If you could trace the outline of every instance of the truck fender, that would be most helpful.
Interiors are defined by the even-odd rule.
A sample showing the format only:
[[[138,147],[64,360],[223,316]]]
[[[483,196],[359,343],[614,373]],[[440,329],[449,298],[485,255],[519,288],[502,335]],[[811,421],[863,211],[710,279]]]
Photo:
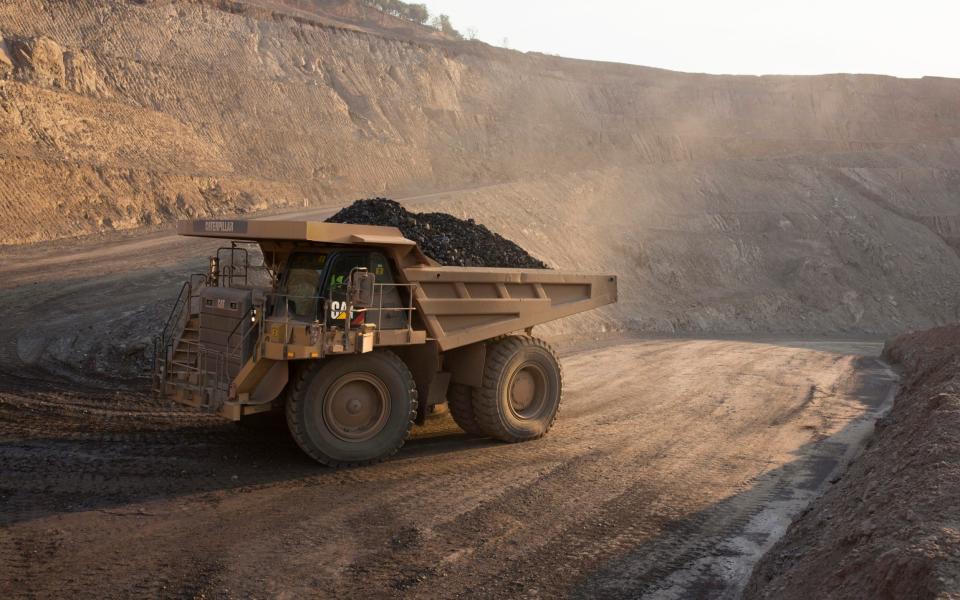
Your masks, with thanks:
[[[250,404],[262,404],[271,402],[279,396],[287,385],[289,378],[289,361],[275,361],[268,371],[257,385],[250,396]]]

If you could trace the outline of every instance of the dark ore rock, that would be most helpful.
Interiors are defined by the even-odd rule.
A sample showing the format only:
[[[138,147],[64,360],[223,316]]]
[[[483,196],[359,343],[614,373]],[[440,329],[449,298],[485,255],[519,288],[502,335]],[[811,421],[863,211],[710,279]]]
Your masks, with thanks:
[[[411,213],[394,201],[383,197],[363,200],[358,200],[329,218],[327,222],[391,226],[399,228],[405,237],[417,242],[423,252],[442,265],[519,268],[548,268],[546,264],[533,257],[515,243],[491,231],[472,219],[462,220],[446,213]]]

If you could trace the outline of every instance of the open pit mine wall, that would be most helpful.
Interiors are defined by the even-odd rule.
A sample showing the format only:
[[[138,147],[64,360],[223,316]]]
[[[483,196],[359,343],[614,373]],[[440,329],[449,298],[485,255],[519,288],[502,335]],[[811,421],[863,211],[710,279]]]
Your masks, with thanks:
[[[16,244],[226,212],[348,201],[361,196],[466,189],[430,206],[485,223],[556,267],[618,272],[621,284],[620,304],[580,321],[590,328],[629,327],[665,332],[704,331],[890,332],[955,320],[960,284],[960,149],[960,81],[943,79],[904,80],[880,76],[758,77],[709,76],[523,54],[474,43],[396,39],[225,2],[62,2],[27,0],[0,3],[0,244]]]

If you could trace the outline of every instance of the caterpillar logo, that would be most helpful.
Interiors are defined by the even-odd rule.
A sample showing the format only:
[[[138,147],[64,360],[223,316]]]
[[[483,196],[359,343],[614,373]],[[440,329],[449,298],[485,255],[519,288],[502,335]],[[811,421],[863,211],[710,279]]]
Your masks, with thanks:
[[[346,309],[349,304],[345,301],[332,301],[331,304],[330,318],[334,320],[343,320],[347,318],[347,314]],[[354,314],[352,310],[351,312],[350,317],[353,318]]]
[[[234,222],[230,221],[207,221],[205,224],[205,231],[210,232],[233,232],[235,228]]]
[[[200,220],[194,222],[194,228],[195,232],[212,233],[246,233],[247,229],[247,222],[240,220]]]

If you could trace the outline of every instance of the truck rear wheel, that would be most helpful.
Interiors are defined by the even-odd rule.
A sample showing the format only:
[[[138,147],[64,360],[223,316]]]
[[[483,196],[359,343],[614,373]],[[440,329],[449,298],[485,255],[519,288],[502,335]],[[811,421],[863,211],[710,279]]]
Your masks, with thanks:
[[[461,384],[450,383],[448,388],[447,397],[448,405],[450,413],[457,425],[467,433],[477,435],[485,434],[478,423],[474,412],[471,387]]]
[[[559,362],[552,349],[542,340],[529,336],[508,336],[488,345],[483,380],[483,386],[474,390],[473,397],[474,413],[478,424],[485,434],[505,442],[517,442],[535,439],[544,435],[551,427],[558,413],[562,389],[562,375]]]
[[[377,462],[395,453],[403,444],[416,417],[417,395],[415,383],[409,370],[399,357],[388,351],[382,351],[315,362],[300,370],[295,379],[286,409],[287,421],[291,434],[300,447],[317,462],[333,467],[356,466]]]

